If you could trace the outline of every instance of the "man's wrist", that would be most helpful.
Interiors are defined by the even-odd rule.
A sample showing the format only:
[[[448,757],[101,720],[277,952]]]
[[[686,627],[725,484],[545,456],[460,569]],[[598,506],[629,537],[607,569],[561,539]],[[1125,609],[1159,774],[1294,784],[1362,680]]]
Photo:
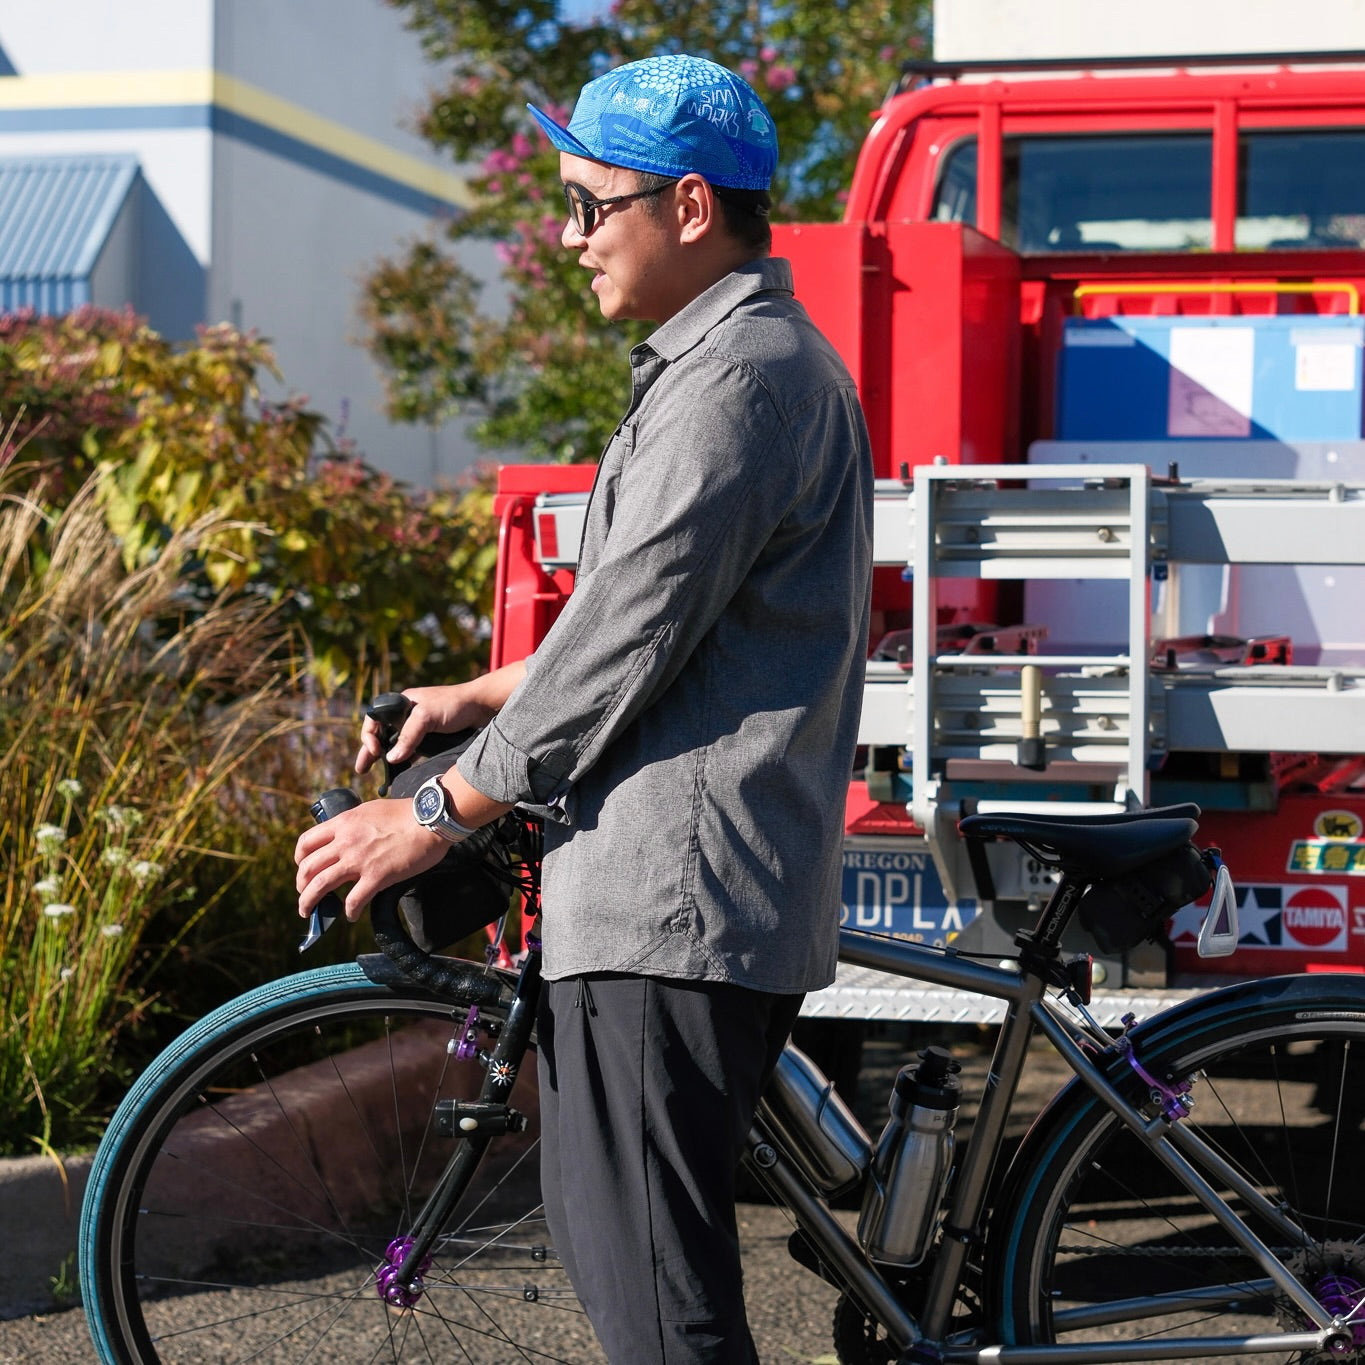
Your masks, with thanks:
[[[413,798],[413,809],[414,817],[420,826],[443,839],[446,843],[455,844],[461,842],[475,832],[456,818],[448,792],[437,777],[432,777],[421,786]]]

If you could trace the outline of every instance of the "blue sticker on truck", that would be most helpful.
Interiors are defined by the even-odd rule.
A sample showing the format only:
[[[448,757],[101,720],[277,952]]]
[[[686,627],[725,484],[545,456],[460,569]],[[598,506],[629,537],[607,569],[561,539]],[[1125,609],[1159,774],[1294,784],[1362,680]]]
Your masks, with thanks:
[[[847,927],[935,945],[945,945],[975,919],[980,910],[976,900],[950,901],[928,850],[908,851],[885,847],[845,847],[843,859],[841,924]]]

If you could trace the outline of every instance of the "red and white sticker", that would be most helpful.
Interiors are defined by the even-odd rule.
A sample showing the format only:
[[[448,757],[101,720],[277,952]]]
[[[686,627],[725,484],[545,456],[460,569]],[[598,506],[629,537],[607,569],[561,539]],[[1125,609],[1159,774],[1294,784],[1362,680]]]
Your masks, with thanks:
[[[1349,920],[1345,889],[1340,887],[1313,885],[1286,889],[1282,919],[1282,935],[1285,946],[1299,946],[1317,951],[1345,951],[1347,947]]]

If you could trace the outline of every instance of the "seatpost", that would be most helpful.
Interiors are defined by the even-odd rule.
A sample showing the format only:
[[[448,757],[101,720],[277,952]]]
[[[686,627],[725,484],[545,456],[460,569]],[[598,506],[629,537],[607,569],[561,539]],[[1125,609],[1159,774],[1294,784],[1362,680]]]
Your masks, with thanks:
[[[1088,881],[1063,872],[1059,882],[1048,901],[1035,928],[1020,930],[1014,938],[1021,951],[1021,965],[1048,979],[1052,976],[1049,969],[1058,959],[1061,938],[1071,921],[1082,896],[1089,885]]]

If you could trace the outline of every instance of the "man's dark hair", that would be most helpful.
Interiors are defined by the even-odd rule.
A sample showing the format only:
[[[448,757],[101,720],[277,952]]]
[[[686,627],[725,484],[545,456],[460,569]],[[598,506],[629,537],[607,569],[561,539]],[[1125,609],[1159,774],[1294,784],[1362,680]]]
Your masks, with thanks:
[[[726,231],[743,245],[757,251],[767,252],[771,249],[772,237],[769,216],[771,208],[771,196],[767,190],[739,190],[712,184],[712,189],[720,205]],[[661,189],[678,178],[645,172],[637,172],[637,189],[646,193]],[[654,212],[659,201],[656,196],[646,201]]]

